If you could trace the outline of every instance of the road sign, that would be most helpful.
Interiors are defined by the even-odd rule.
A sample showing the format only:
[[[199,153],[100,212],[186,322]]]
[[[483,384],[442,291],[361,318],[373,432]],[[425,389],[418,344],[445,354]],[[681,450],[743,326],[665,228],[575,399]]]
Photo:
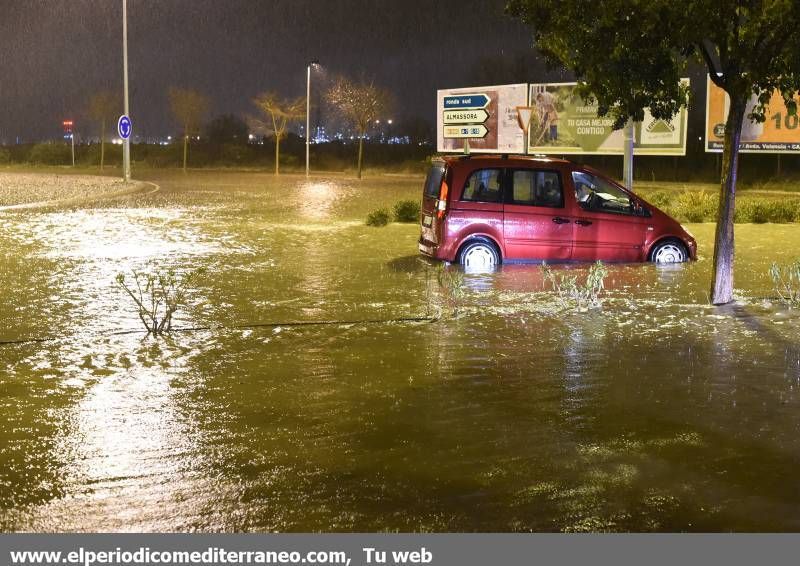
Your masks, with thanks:
[[[483,109],[469,109],[465,110],[444,110],[443,115],[443,124],[482,124],[488,119],[489,115],[487,111]]]
[[[447,139],[484,138],[488,134],[488,129],[482,124],[478,124],[479,125],[444,126],[443,131],[443,137]]]
[[[472,93],[468,94],[463,94],[447,96],[444,97],[444,109],[482,109],[487,107],[490,102],[490,98],[487,94],[481,93]]]
[[[128,139],[132,132],[132,123],[130,118],[126,115],[121,115],[118,120],[118,133],[120,137],[124,140]]]
[[[523,153],[525,149],[523,132],[518,125],[516,107],[528,105],[528,85],[524,83],[509,85],[486,85],[463,88],[438,90],[436,111],[437,131],[437,150],[444,153],[468,151],[472,153]]]

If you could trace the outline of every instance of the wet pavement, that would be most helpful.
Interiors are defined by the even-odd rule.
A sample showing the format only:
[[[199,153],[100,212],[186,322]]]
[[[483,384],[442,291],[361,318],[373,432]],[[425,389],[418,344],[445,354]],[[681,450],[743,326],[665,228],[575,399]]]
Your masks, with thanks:
[[[253,173],[145,173],[162,190],[67,210],[0,213],[0,342],[23,341],[0,346],[0,526],[1,530],[70,531],[797,531],[800,527],[800,347],[798,314],[775,303],[768,273],[770,262],[794,259],[800,240],[797,225],[737,225],[737,304],[720,309],[707,306],[712,224],[690,225],[700,244],[700,261],[679,266],[611,265],[603,308],[586,312],[560,312],[545,291],[538,266],[511,265],[489,274],[467,274],[455,317],[430,265],[416,255],[417,227],[399,224],[373,229],[362,224],[368,210],[406,198],[419,199],[420,178],[384,177],[359,182],[343,177],[282,177]],[[114,283],[115,276],[152,263],[181,272],[204,268],[175,324],[203,328],[153,340],[138,332],[139,322],[131,302]],[[445,316],[434,322],[361,324],[357,321],[423,316],[441,310]],[[330,325],[290,326],[297,321],[335,321]],[[559,267],[585,273],[585,266]]]

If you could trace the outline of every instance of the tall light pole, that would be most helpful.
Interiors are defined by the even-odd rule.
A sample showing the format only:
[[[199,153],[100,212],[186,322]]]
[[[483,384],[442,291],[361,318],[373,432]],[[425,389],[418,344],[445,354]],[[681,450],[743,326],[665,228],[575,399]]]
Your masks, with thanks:
[[[312,60],[307,66],[307,93],[306,132],[306,177],[308,177],[310,173],[310,139],[311,135],[310,128],[310,98],[311,94],[310,90],[311,80],[311,68],[319,65],[318,60]]]
[[[129,108],[128,70],[127,29],[127,0],[123,0],[123,66],[124,88],[124,114],[130,117]],[[130,181],[131,174],[130,163],[130,137],[123,139],[123,175],[125,182]]]

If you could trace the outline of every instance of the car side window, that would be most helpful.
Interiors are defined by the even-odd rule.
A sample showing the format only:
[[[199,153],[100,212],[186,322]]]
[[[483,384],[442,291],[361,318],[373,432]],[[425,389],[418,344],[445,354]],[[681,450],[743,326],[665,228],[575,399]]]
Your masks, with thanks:
[[[471,173],[464,187],[461,200],[465,201],[497,203],[502,201],[501,183],[503,169],[480,169]]]
[[[635,215],[635,210],[631,196],[615,185],[595,175],[582,171],[574,171],[572,175],[575,188],[576,200],[583,210]]]
[[[559,208],[564,207],[563,192],[560,176],[557,172],[528,169],[521,169],[512,171],[511,203],[515,204],[546,207]]]

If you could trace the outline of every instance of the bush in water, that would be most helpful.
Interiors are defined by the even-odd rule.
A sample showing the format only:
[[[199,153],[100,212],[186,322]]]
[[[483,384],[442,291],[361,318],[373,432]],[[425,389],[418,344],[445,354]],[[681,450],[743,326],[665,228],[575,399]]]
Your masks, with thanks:
[[[380,227],[385,226],[389,223],[390,219],[390,214],[387,208],[380,208],[375,210],[374,210],[367,215],[366,222],[367,226]]]
[[[550,283],[562,308],[583,311],[601,306],[600,294],[604,288],[604,281],[609,271],[599,259],[589,270],[584,283],[579,283],[577,275],[557,274],[544,262],[541,267],[545,283]]]
[[[800,259],[796,259],[787,265],[772,264],[769,271],[774,287],[775,291],[782,301],[791,307],[800,307]]]
[[[119,273],[116,277],[116,282],[136,304],[138,316],[147,332],[155,337],[172,330],[172,317],[178,309],[186,304],[186,291],[188,286],[197,275],[201,274],[202,270],[196,270],[185,274],[180,279],[173,269],[165,270],[159,270],[155,264],[151,263],[146,270],[133,270],[133,283],[129,285],[124,273]]]
[[[394,218],[395,222],[414,223],[419,221],[420,206],[419,202],[410,200],[401,200],[396,203],[393,208]]]
[[[440,263],[437,267],[437,280],[440,288],[444,291],[446,304],[450,309],[452,316],[458,315],[459,300],[465,295],[464,286],[464,275],[462,271],[455,267],[447,267],[444,263]]]

